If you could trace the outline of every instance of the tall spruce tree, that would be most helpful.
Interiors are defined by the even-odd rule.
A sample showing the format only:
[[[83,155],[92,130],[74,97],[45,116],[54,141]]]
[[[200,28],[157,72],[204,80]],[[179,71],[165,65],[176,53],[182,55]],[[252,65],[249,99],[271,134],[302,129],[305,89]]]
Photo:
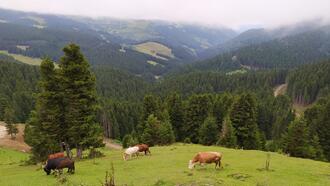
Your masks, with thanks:
[[[158,120],[159,119],[152,114],[147,118],[147,119],[144,126],[146,126],[145,127],[141,136],[141,141],[144,143],[148,144],[149,146],[153,146],[160,143],[160,134],[161,122]]]
[[[42,160],[46,158],[48,154],[61,150],[60,143],[64,141],[77,149],[77,156],[81,157],[83,150],[90,147],[94,148],[103,145],[102,141],[103,139],[101,126],[96,121],[96,112],[98,107],[95,84],[95,78],[89,69],[89,64],[81,53],[78,45],[70,44],[63,49],[65,55],[61,58],[59,68],[55,69],[54,64],[48,59],[44,59],[40,67],[41,75],[41,79],[39,84],[40,88],[40,92],[38,95],[35,111],[32,113],[25,131],[25,141],[31,146],[35,160]]]
[[[209,95],[197,95],[195,94],[189,97],[186,111],[185,115],[184,130],[185,133],[187,138],[190,138],[191,142],[196,143],[198,143],[199,138],[198,135],[200,126],[202,125],[204,121],[207,117],[209,113],[210,107],[210,100]]]
[[[96,92],[96,83],[95,77],[90,70],[89,64],[83,55],[80,51],[80,47],[74,44],[70,44],[63,49],[64,55],[60,60],[60,80],[62,88],[64,92],[63,106],[64,118],[63,122],[68,128],[67,134],[66,136],[69,144],[77,148],[77,157],[81,157],[83,150],[90,147],[98,147],[103,145],[102,140],[102,130],[100,125],[96,121],[96,114],[98,107]]]
[[[143,107],[142,111],[141,118],[137,127],[138,132],[140,135],[144,132],[146,121],[151,114],[152,114],[159,119],[160,119],[161,116],[160,100],[157,96],[149,94],[149,95],[144,96],[143,103]]]
[[[232,148],[236,147],[237,141],[236,133],[234,128],[233,127],[229,118],[228,117],[226,117],[223,123],[221,132],[219,142],[218,140],[218,145],[221,145],[227,147]]]
[[[327,104],[323,106],[322,115],[321,113],[320,122],[318,123],[317,134],[318,132],[319,141],[322,147],[325,157],[329,162],[330,160],[330,101],[328,100]]]
[[[182,141],[184,138],[183,124],[184,120],[184,109],[182,101],[180,95],[177,93],[172,93],[172,94],[168,96],[166,101],[167,103],[167,107],[170,121],[173,127],[174,133],[177,141]]]
[[[199,130],[199,143],[203,144],[204,145],[210,145],[215,144],[219,135],[219,131],[218,126],[216,123],[216,121],[215,117],[211,116],[208,116],[204,121]]]
[[[237,144],[239,147],[243,147],[245,149],[257,149],[259,145],[258,132],[258,128],[256,120],[257,116],[255,99],[254,98],[251,94],[244,94],[240,96],[240,97],[233,105],[233,107],[230,114],[230,119],[234,128],[235,128],[237,139]]]
[[[307,126],[306,121],[303,119],[299,119],[294,121],[289,125],[288,129],[288,133],[285,135],[284,150],[292,156],[299,157],[308,158],[312,157],[311,150],[311,146],[309,142],[309,130]]]
[[[40,69],[41,75],[41,79],[39,83],[40,93],[38,93],[36,106],[35,110],[31,115],[27,125],[25,129],[25,139],[26,143],[32,147],[33,158],[38,161],[46,158],[48,154],[56,152],[60,150],[60,143],[62,139],[62,136],[65,136],[65,129],[68,129],[67,126],[63,126],[61,119],[62,112],[60,103],[62,100],[62,96],[60,86],[61,82],[58,81],[58,73],[54,66],[53,62],[48,59],[44,59],[41,64]]]
[[[8,107],[5,109],[4,116],[4,120],[6,124],[7,133],[11,136],[12,139],[15,139],[16,134],[18,133],[18,129],[16,125],[14,123],[14,110],[12,108]]]

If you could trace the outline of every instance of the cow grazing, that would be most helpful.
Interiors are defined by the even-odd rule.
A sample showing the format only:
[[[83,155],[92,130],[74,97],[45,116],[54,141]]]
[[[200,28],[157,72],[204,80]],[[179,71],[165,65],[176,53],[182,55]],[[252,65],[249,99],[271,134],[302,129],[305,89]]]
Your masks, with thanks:
[[[57,170],[61,172],[62,172],[62,169],[67,168],[69,173],[74,173],[75,169],[74,161],[66,157],[62,157],[58,158],[47,160],[47,162],[44,168],[44,170],[47,174],[48,176],[51,172],[51,170]]]
[[[205,163],[209,164],[211,163],[215,163],[215,167],[216,169],[218,165],[220,169],[222,155],[222,153],[216,152],[200,152],[196,154],[193,159],[189,161],[189,164],[188,168],[192,170],[197,163],[204,165]]]
[[[150,155],[151,153],[149,149],[149,146],[145,144],[138,144],[134,146],[137,147],[138,147],[138,152],[144,152],[145,154],[146,156],[148,152]]]
[[[128,155],[131,159],[132,155],[137,155],[138,151],[139,153],[139,148],[136,146],[133,147],[130,147],[125,150],[123,154],[123,159],[126,160],[127,160]]]
[[[48,160],[58,158],[64,157],[64,152],[59,152],[57,153],[48,155]]]

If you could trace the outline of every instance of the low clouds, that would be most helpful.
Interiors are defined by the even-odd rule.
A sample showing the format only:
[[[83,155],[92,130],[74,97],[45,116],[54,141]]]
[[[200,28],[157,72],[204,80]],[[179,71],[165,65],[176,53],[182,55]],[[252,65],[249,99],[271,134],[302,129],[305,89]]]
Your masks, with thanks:
[[[261,25],[266,27],[270,27],[298,22],[317,18],[319,19],[330,20],[330,0],[0,0],[0,7],[28,11],[33,11],[45,13],[64,14],[80,15],[96,17],[111,17],[128,19],[155,19],[180,22],[198,23],[200,24],[221,26],[222,25],[238,29],[243,25]]]

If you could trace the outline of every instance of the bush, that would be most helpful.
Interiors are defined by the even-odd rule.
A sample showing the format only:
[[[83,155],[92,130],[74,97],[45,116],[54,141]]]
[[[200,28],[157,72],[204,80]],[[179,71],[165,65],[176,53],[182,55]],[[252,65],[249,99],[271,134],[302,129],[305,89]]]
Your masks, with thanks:
[[[186,144],[190,144],[191,142],[190,138],[188,137],[186,138],[185,138],[183,142]]]
[[[122,142],[123,148],[127,148],[136,144],[137,144],[137,140],[134,139],[132,135],[128,134],[126,135],[125,135]]]

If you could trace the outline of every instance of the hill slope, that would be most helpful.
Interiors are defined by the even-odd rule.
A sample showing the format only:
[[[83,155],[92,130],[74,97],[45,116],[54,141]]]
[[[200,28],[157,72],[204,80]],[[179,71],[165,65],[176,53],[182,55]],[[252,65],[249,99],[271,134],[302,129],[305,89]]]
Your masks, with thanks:
[[[251,151],[228,149],[214,146],[186,145],[177,144],[172,146],[156,147],[151,148],[152,156],[141,156],[138,158],[127,161],[123,161],[121,151],[111,150],[103,150],[106,156],[102,158],[94,160],[87,160],[76,162],[76,173],[73,175],[68,175],[68,185],[99,185],[104,180],[105,172],[111,169],[111,163],[114,163],[116,184],[121,185],[125,184],[138,186],[153,185],[158,182],[158,185],[218,185],[222,184],[227,185],[288,185],[292,186],[299,185],[330,185],[329,175],[330,168],[328,163],[296,158],[292,158],[271,152],[270,167],[271,171],[264,171],[260,170],[264,165],[267,152],[249,150]],[[58,184],[57,179],[52,176],[48,176],[37,166],[20,166],[20,161],[27,158],[28,154],[13,151],[4,149],[0,149],[0,168],[1,176],[0,185],[6,186],[9,185],[54,185]],[[214,165],[207,165],[203,168],[198,166],[191,172],[188,168],[188,162],[198,151],[218,151],[223,152],[224,156],[222,161],[223,169],[218,170],[214,170]]]

